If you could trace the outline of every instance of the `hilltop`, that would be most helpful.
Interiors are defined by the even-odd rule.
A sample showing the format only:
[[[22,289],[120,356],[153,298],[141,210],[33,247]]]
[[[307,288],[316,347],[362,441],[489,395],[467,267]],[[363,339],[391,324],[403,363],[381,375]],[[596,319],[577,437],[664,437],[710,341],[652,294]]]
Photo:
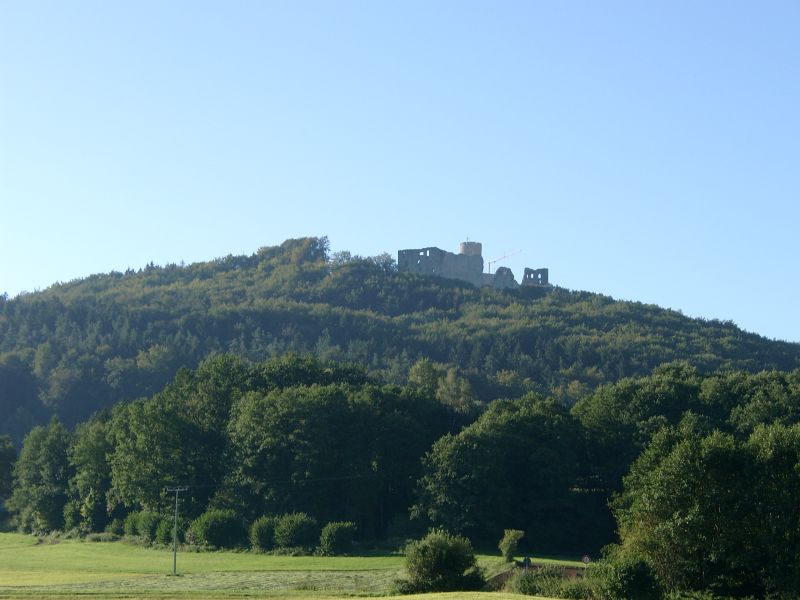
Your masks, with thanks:
[[[696,319],[653,305],[619,301],[594,293],[554,289],[525,288],[502,290],[475,287],[460,281],[398,272],[391,255],[363,258],[344,253],[329,254],[326,238],[304,238],[261,249],[249,256],[232,256],[184,266],[168,265],[91,276],[11,299],[0,296],[0,433],[11,433],[18,441],[33,426],[56,414],[69,426],[85,419],[96,410],[157,392],[184,366],[192,368],[213,353],[233,353],[254,362],[289,352],[314,355],[324,361],[355,362],[388,382],[404,382],[412,365],[424,357],[448,370],[480,401],[519,396],[530,390],[548,394],[569,405],[601,384],[648,373],[663,362],[686,360],[703,373],[725,370],[790,370],[800,366],[800,344],[774,341],[743,331],[731,322]]]

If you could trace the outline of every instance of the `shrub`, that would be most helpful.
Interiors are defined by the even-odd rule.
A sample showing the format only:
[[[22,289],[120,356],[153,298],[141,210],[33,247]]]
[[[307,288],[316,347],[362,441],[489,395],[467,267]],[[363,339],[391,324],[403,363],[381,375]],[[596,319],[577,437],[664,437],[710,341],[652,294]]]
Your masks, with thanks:
[[[356,532],[356,525],[352,522],[330,522],[323,527],[320,537],[319,549],[321,554],[326,555],[333,555],[346,553],[352,549],[353,539]]]
[[[123,531],[126,536],[134,536],[138,535],[138,526],[139,512],[130,512],[126,517],[124,521],[123,527]]]
[[[137,526],[136,527],[138,535],[150,542],[154,541],[156,536],[156,531],[163,517],[148,511],[143,511],[138,514]]]
[[[656,600],[662,597],[662,590],[650,565],[642,559],[626,557],[610,557],[589,565],[588,575],[595,582],[600,600],[626,600],[633,597],[639,600]]]
[[[519,542],[524,536],[524,531],[513,529],[505,529],[503,538],[499,542],[498,546],[506,562],[512,562],[516,553]]]
[[[62,532],[53,532],[53,534],[62,539],[78,539],[82,537],[82,533],[78,527],[73,527],[69,529]]]
[[[169,545],[173,544],[174,521],[163,517],[158,524],[155,534],[155,541],[160,544]],[[179,532],[178,531],[180,537],[180,530]]]
[[[243,523],[232,510],[210,509],[193,521],[190,527],[195,543],[221,548],[231,548],[239,546],[244,542],[246,535]]]
[[[122,536],[125,532],[125,526],[123,520],[115,518],[109,522],[105,528],[105,532],[112,534],[116,536]]]
[[[278,518],[273,515],[267,515],[259,518],[251,525],[249,537],[251,548],[255,550],[267,551],[272,549],[275,544],[275,528]]]
[[[572,579],[563,579],[557,597],[569,600],[597,600],[597,595],[592,581],[586,578],[581,577]]]
[[[281,548],[304,547],[310,547],[314,546],[319,536],[319,528],[315,519],[304,513],[291,513],[280,516],[275,525],[274,538],[275,546]]]
[[[509,581],[509,588],[516,593],[535,596],[558,597],[564,581],[562,574],[562,569],[556,566],[545,566],[538,569],[534,568],[522,569]]]
[[[65,504],[63,509],[64,521],[63,529],[66,531],[76,528],[80,528],[82,524],[82,519],[80,511],[80,502],[76,500],[70,500]]]
[[[471,590],[480,589],[485,583],[484,577],[476,565],[476,558],[470,541],[464,537],[452,535],[442,529],[432,529],[423,539],[409,543],[406,549],[406,567],[410,578],[400,586],[404,592],[429,592]]]

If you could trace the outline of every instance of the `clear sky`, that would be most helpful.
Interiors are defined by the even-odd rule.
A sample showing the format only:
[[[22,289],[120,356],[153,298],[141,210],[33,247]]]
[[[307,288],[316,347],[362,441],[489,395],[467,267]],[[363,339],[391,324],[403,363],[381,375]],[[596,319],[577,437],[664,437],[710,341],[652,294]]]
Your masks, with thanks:
[[[253,252],[293,236],[328,235],[333,249],[368,255],[432,245],[455,251],[465,238],[483,242],[485,259],[522,250],[504,262],[520,279],[523,266],[548,266],[553,284],[681,309],[687,315],[729,320],[768,337],[799,341],[798,294],[800,287],[800,2],[788,1],[444,1],[122,1],[0,0],[0,291],[12,296],[94,273]]]

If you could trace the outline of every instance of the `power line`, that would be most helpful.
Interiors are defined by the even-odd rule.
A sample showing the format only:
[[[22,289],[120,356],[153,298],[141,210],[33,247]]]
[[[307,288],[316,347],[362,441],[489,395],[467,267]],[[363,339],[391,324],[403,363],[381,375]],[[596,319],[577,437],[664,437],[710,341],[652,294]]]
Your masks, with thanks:
[[[165,492],[175,494],[174,522],[173,531],[173,576],[177,575],[177,551],[178,523],[178,506],[180,492],[187,492],[190,488],[195,489],[221,488],[225,484],[204,484],[172,486],[168,486],[164,488]],[[321,477],[304,479],[299,481],[290,479],[276,479],[257,482],[262,485],[289,484],[299,484],[323,482],[351,480],[384,478],[386,476],[379,474],[369,474],[365,475],[352,475]]]

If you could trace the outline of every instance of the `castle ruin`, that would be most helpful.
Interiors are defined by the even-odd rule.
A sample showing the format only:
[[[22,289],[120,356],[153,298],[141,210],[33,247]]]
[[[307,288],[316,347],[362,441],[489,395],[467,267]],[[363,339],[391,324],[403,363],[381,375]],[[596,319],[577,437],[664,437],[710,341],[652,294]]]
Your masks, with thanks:
[[[534,269],[526,268],[521,283],[516,282],[512,270],[506,267],[499,267],[494,274],[484,272],[484,261],[482,255],[482,244],[478,242],[469,241],[460,243],[459,253],[455,254],[435,247],[399,250],[397,265],[400,272],[437,276],[466,281],[477,287],[492,287],[498,289],[507,289],[521,286],[530,287],[550,287],[547,268]]]

